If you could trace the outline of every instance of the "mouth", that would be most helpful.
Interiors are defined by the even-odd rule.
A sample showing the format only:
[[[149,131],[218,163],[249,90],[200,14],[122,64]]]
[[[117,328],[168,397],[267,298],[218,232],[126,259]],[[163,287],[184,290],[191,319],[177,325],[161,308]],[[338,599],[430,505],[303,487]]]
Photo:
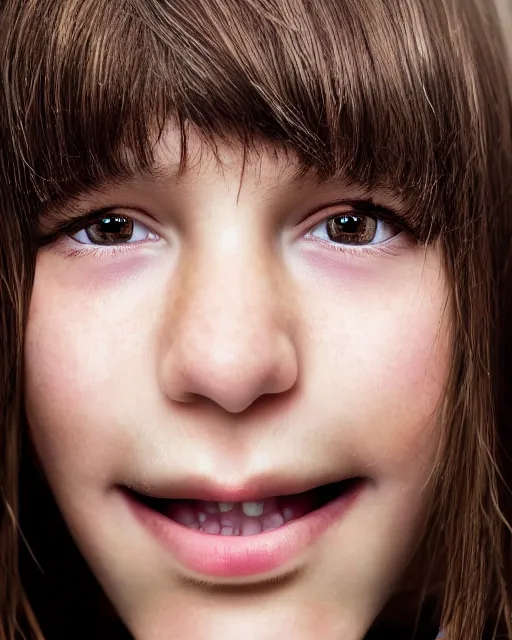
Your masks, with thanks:
[[[298,569],[308,558],[307,552],[330,527],[339,525],[369,485],[368,478],[353,477],[345,480],[316,487],[301,493],[272,496],[266,485],[260,493],[223,490],[206,494],[196,490],[196,499],[149,497],[130,489],[121,491],[129,508],[139,523],[178,564],[180,573],[193,577],[206,577],[225,584],[247,579],[251,582],[277,577]],[[235,502],[214,502],[211,498],[239,495],[245,501]]]
[[[239,502],[220,502],[190,499],[175,499],[155,498],[132,491],[133,497],[147,507],[187,529],[205,534],[219,536],[253,536],[280,528],[328,505],[354,490],[357,485],[362,482],[362,478],[355,477],[319,486],[304,492],[294,494],[273,496],[264,499]]]

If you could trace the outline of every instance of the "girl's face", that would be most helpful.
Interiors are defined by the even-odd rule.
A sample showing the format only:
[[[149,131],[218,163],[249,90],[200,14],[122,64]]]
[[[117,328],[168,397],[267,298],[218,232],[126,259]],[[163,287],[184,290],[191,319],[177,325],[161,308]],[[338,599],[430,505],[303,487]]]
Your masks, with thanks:
[[[439,441],[438,411],[447,377],[451,348],[446,286],[439,246],[421,247],[400,224],[401,203],[386,193],[368,193],[348,184],[298,178],[291,159],[265,144],[243,164],[241,148],[220,146],[218,158],[192,138],[192,159],[184,176],[177,178],[177,133],[170,129],[159,144],[155,172],[84,195],[77,205],[57,213],[64,220],[102,209],[94,218],[73,227],[39,251],[26,346],[26,409],[35,446],[57,501],[76,542],[136,640],[190,639],[303,640],[360,640],[391,594],[419,539],[428,497],[427,484]],[[55,217],[42,223],[45,233],[55,230]]]

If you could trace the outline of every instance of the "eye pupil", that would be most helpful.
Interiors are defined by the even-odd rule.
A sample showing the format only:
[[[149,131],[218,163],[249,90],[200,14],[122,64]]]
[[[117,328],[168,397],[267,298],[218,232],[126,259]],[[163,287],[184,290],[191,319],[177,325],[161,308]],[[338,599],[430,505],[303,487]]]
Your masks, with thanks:
[[[377,229],[377,221],[372,217],[353,214],[344,214],[331,218],[327,223],[327,232],[330,239],[334,241],[341,242],[345,244],[369,244],[375,237]]]
[[[129,241],[133,234],[133,220],[122,216],[106,216],[90,225],[86,230],[87,237],[92,243],[100,245],[120,244]]]

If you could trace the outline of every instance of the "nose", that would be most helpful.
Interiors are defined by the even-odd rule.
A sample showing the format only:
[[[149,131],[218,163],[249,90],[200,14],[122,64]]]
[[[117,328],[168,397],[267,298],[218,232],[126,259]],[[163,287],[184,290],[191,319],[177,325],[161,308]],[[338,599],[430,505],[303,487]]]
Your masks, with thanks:
[[[165,340],[166,344],[162,370],[162,382],[165,394],[172,400],[180,402],[193,402],[200,398],[207,399],[230,413],[241,413],[263,395],[285,393],[296,384],[298,373],[297,351],[294,337],[290,295],[283,295],[284,284],[276,262],[254,247],[254,243],[246,242],[223,250],[220,242],[219,249],[198,250],[183,257],[171,302],[171,307],[166,315]]]

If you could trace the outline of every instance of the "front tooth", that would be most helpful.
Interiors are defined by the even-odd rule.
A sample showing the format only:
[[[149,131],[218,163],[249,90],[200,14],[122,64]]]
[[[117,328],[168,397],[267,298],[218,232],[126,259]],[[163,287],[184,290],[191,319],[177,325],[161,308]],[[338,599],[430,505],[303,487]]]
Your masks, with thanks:
[[[222,513],[231,511],[234,507],[234,503],[230,502],[220,502],[218,503],[220,512]]]
[[[219,507],[217,502],[204,502],[202,505],[202,509],[205,513],[210,514],[217,514],[219,511]]]
[[[263,500],[258,502],[242,502],[242,510],[246,516],[258,516],[262,515],[264,508],[264,504]]]

